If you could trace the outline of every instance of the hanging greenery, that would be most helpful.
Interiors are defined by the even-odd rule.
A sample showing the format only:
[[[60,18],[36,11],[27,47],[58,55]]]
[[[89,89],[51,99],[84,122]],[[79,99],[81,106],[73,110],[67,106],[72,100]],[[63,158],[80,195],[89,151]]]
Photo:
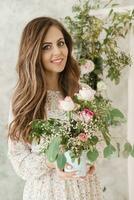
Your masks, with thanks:
[[[74,53],[80,65],[82,66],[86,64],[87,60],[91,60],[95,65],[94,70],[82,76],[82,81],[90,85],[93,89],[97,89],[97,82],[103,79],[104,70],[106,72],[106,76],[117,84],[119,83],[122,70],[126,67],[131,65],[131,59],[129,53],[124,52],[119,46],[118,41],[121,38],[125,38],[132,25],[134,18],[134,11],[130,11],[123,13],[118,13],[114,11],[113,7],[118,6],[110,0],[107,4],[103,5],[103,9],[104,8],[111,6],[110,12],[106,17],[102,19],[93,15],[91,15],[92,9],[97,9],[101,7],[101,4],[99,0],[91,1],[87,0],[85,1],[80,1],[72,7],[72,11],[74,15],[73,17],[67,16],[65,18],[65,23],[73,38],[74,42]]]

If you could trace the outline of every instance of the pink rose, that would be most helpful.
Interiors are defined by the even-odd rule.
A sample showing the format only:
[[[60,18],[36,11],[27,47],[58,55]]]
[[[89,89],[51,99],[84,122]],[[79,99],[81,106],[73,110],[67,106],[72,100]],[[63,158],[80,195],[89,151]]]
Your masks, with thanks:
[[[94,112],[92,112],[92,111],[88,109],[84,109],[84,110],[80,112],[80,120],[85,121],[83,122],[89,123],[92,118],[93,118],[94,114]]]
[[[88,139],[88,135],[84,133],[80,133],[78,136],[78,139],[83,142],[86,142]]]

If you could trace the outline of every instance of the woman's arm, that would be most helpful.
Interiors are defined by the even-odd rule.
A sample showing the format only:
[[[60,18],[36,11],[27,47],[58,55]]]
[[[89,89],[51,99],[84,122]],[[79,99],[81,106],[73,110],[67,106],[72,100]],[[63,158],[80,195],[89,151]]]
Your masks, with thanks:
[[[22,179],[26,180],[32,177],[33,178],[37,178],[43,175],[47,174],[52,170],[52,166],[46,161],[46,157],[43,155],[38,154],[40,153],[32,152],[32,151],[29,145],[25,143],[22,141],[12,141],[9,137],[8,142],[8,156],[11,162],[13,167],[16,172]],[[9,125],[13,120],[14,117],[13,116],[11,106],[10,104],[9,116],[8,123]]]
[[[8,139],[8,156],[11,162],[13,167],[16,172],[22,179],[26,180],[32,177],[33,178],[38,178],[49,173],[50,173],[51,169],[52,169],[49,165],[49,168],[46,161],[46,157],[37,153],[31,152],[29,145],[22,142],[13,141],[10,139]]]

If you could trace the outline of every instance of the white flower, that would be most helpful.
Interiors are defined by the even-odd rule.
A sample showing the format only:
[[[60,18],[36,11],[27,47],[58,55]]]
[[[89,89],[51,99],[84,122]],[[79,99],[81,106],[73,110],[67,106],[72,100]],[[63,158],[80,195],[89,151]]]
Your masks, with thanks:
[[[78,92],[77,97],[81,100],[88,100],[89,101],[94,99],[94,97],[95,93],[97,92],[90,87],[86,88],[83,87],[80,91],[79,89],[79,94]]]
[[[82,75],[87,74],[93,71],[95,66],[93,62],[91,60],[87,60],[85,64],[83,65],[81,65],[81,75],[84,76]]]
[[[72,111],[75,107],[75,105],[72,99],[70,98],[72,97],[67,96],[67,98],[66,96],[64,100],[59,100],[59,108],[65,111]]]
[[[108,89],[107,88],[106,84],[102,81],[99,81],[97,84],[97,90],[100,91]]]

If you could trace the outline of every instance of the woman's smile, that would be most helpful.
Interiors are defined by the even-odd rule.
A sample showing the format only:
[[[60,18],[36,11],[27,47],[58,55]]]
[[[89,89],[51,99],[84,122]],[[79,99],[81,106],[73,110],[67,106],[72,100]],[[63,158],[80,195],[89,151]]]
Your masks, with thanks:
[[[57,59],[53,59],[51,62],[54,64],[61,64],[63,60],[63,58],[59,58]]]

